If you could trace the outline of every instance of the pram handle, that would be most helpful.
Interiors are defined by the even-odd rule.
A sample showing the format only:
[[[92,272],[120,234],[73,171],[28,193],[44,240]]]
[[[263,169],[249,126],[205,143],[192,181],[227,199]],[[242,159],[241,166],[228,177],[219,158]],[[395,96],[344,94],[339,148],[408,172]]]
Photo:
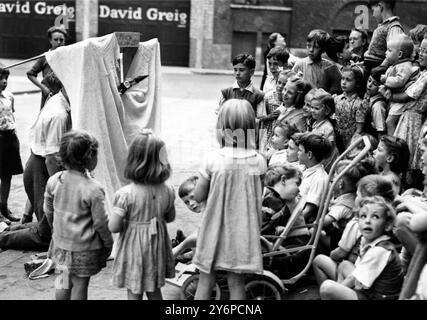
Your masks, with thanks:
[[[323,226],[324,217],[328,209],[333,193],[334,187],[338,182],[348,171],[362,160],[371,149],[371,142],[367,136],[362,136],[350,145],[345,151],[333,164],[330,171],[329,176],[329,181],[333,181],[327,193],[323,198],[320,204],[319,211],[321,213],[320,218],[318,222],[318,228],[321,230]],[[337,177],[332,180],[336,168],[338,164],[348,153],[359,145],[363,141],[365,146],[361,152],[339,173]],[[316,232],[315,244],[320,236],[320,232]]]
[[[316,236],[311,238],[308,244],[295,248],[282,250],[275,252],[279,247],[289,232],[292,228],[292,226],[288,225],[274,244],[271,252],[264,255],[266,257],[270,257],[281,254],[285,254],[297,251],[311,250],[308,262],[302,271],[290,279],[281,281],[285,284],[293,284],[305,274],[313,261],[320,235],[322,230],[324,218],[327,212],[333,193],[334,187],[343,176],[354,166],[361,161],[370,150],[371,148],[371,144],[367,136],[363,136],[352,143],[337,159],[332,166],[328,177],[328,181],[332,181],[332,183],[329,187],[327,192],[323,195],[320,204],[318,213],[315,222],[309,226],[318,227],[312,235]],[[332,180],[337,165],[348,153],[359,145],[363,141],[365,146],[361,152]],[[295,208],[295,210],[301,210],[301,208]],[[296,222],[294,218],[292,222]],[[301,207],[298,204],[297,207]],[[305,225],[306,228],[309,225]]]

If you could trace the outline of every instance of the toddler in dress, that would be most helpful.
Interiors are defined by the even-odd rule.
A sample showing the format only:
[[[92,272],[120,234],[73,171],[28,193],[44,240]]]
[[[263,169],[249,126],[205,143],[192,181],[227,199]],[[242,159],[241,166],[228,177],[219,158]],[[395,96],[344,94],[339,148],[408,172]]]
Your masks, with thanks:
[[[174,261],[171,242],[166,226],[166,222],[171,222],[175,219],[174,190],[165,183],[171,173],[171,167],[168,161],[164,142],[151,133],[147,128],[137,134],[130,146],[124,175],[131,183],[116,191],[114,198],[114,207],[109,226],[110,230],[114,233],[120,233],[117,243],[117,253],[113,268],[113,284],[120,288],[127,288],[128,300],[142,300],[145,291],[148,299],[162,300],[161,288],[165,283],[165,278],[173,278],[175,274]]]

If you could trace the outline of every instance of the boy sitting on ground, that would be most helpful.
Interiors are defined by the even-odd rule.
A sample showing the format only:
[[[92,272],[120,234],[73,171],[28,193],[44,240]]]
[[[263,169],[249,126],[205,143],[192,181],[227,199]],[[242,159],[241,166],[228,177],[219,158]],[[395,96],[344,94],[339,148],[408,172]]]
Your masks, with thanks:
[[[359,229],[362,235],[360,251],[353,270],[342,282],[330,280],[324,281],[320,287],[321,300],[384,300],[397,299],[403,283],[403,272],[400,260],[397,252],[393,244],[390,240],[390,234],[392,230],[395,217],[395,212],[391,205],[379,196],[364,198],[361,203],[361,207],[358,213],[358,221]]]

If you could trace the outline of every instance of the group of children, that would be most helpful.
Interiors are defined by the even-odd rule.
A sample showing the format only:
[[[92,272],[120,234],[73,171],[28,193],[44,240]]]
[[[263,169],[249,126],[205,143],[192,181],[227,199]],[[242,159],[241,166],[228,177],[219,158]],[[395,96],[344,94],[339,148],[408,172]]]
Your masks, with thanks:
[[[255,63],[253,57],[247,54],[238,55],[233,60],[236,81],[233,86],[223,90],[220,102],[218,124],[226,113],[227,128],[231,130],[254,128],[243,122],[241,100],[245,101],[248,108],[252,107],[245,118],[254,117],[257,131],[254,144],[267,163],[265,174],[256,160],[249,164],[257,165],[264,187],[262,194],[261,236],[280,235],[297,205],[303,203],[299,219],[294,223],[298,228],[287,236],[281,247],[305,245],[314,229],[300,228],[303,224],[315,221],[329,185],[328,173],[337,157],[363,135],[370,140],[371,149],[365,158],[345,173],[336,185],[333,199],[324,219],[318,254],[313,264],[322,299],[397,299],[402,289],[404,276],[415,250],[414,230],[410,229],[405,210],[421,215],[424,198],[421,170],[426,165],[421,160],[424,137],[427,127],[425,120],[426,106],[427,26],[417,26],[408,36],[398,31],[392,36],[376,33],[373,48],[380,40],[385,44],[383,60],[349,64],[339,65],[323,57],[323,53],[329,50],[330,36],[322,30],[312,30],[307,37],[308,57],[296,62],[291,70],[287,66],[285,48],[275,47],[266,56],[272,71],[264,86],[264,92],[257,91],[251,79]],[[216,157],[210,156],[209,175],[202,168],[201,175],[209,176],[210,188],[215,188],[217,183],[231,193],[236,192],[245,203],[242,208],[239,200],[231,208],[226,201],[231,195],[209,193],[208,197],[215,196],[215,209],[206,207],[204,220],[207,224],[210,215],[219,216],[226,229],[228,216],[245,207],[245,217],[251,211],[246,192],[250,194],[253,205],[259,205],[260,194],[253,187],[233,188],[226,184],[227,178],[238,173],[215,163]],[[202,272],[196,298],[208,298],[205,286],[212,289],[216,270],[228,270],[230,284],[242,286],[242,279],[235,276],[242,272],[237,266],[231,267],[210,256],[214,261],[210,270],[195,262]],[[265,267],[284,277],[302,270],[299,261],[285,257]],[[236,134],[233,144],[236,148],[232,154],[222,149],[220,161],[227,162],[227,156],[239,160],[248,156],[248,139],[244,152]],[[336,165],[335,177],[360,153],[363,148],[363,142]],[[373,1],[374,15],[381,16],[384,10],[388,12],[392,9],[391,1]],[[405,203],[415,195],[419,201],[413,206],[395,207],[400,200]],[[233,237],[222,238],[221,230],[213,229],[219,236],[213,243],[222,243]],[[254,270],[247,268],[246,272],[258,272],[258,261],[252,261]],[[243,257],[258,250],[252,248],[238,254]],[[384,25],[396,19],[389,17],[384,20]],[[214,244],[211,254],[220,252]],[[244,242],[253,243],[248,235]],[[254,235],[258,236],[259,230],[253,230]],[[235,230],[242,234],[236,223]],[[412,187],[421,190],[414,193]],[[236,171],[244,168],[236,166]]]
[[[261,238],[281,235],[294,211],[298,210],[295,226],[281,246],[286,248],[304,245],[316,229],[304,225],[316,221],[330,183],[328,174],[337,157],[362,136],[368,137],[372,147],[364,159],[348,170],[347,166],[363,149],[362,143],[337,164],[335,175],[347,170],[335,185],[334,196],[323,222],[317,257],[313,261],[314,274],[318,282],[322,299],[397,299],[401,291],[405,274],[417,245],[416,234],[427,231],[425,193],[408,187],[423,188],[407,175],[408,169],[417,169],[427,175],[427,148],[425,115],[426,97],[427,33],[422,37],[417,64],[414,60],[414,44],[410,37],[400,34],[388,39],[384,64],[371,68],[361,64],[340,66],[321,56],[328,51],[329,35],[322,30],[312,30],[307,37],[308,57],[296,62],[292,69],[287,68],[288,52],[277,46],[266,55],[272,74],[261,92],[251,80],[255,70],[255,59],[249,54],[240,54],[232,60],[236,82],[221,92],[215,136],[220,148],[209,153],[202,161],[198,176],[191,177],[182,184],[177,193],[190,210],[201,214],[200,226],[188,237],[176,242],[174,249],[165,224],[175,219],[175,191],[167,182],[171,174],[171,166],[164,152],[166,144],[149,130],[141,130],[130,145],[124,175],[130,183],[114,193],[113,211],[107,216],[104,189],[90,174],[97,164],[98,141],[88,132],[72,131],[62,137],[59,156],[63,170],[50,177],[45,190],[44,210],[54,233],[49,252],[59,271],[55,285],[57,299],[86,299],[90,277],[104,268],[113,246],[112,233],[119,233],[111,281],[118,287],[127,289],[128,299],[142,299],[144,293],[151,299],[162,299],[161,289],[166,278],[175,276],[174,260],[191,248],[189,257],[200,272],[195,299],[210,299],[218,271],[226,272],[231,299],[245,299],[245,273],[261,274],[266,267],[283,278],[299,272],[308,257],[279,257],[267,266],[263,264]],[[0,138],[5,139],[8,121],[13,117],[13,103],[3,103],[9,97],[2,93],[7,73],[0,70]],[[2,204],[4,198],[3,185],[7,186],[8,175],[2,174]],[[5,168],[5,161],[1,158],[0,169]],[[420,222],[415,228],[411,217]],[[422,291],[417,297],[427,298]],[[385,1],[376,1],[376,8]],[[2,141],[0,147],[9,146]]]

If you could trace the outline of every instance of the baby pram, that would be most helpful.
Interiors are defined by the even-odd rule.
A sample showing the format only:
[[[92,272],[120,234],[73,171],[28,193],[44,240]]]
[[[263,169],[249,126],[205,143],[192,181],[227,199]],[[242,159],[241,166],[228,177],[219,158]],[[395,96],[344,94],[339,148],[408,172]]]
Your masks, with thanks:
[[[370,140],[366,137],[362,137],[354,141],[340,156],[332,165],[329,175],[330,182],[327,192],[323,195],[316,218],[313,223],[295,226],[295,223],[302,213],[305,202],[301,200],[293,211],[283,232],[278,236],[265,236],[261,237],[261,242],[263,250],[264,266],[265,269],[262,275],[247,275],[245,281],[245,286],[247,299],[260,300],[281,300],[284,296],[288,287],[294,284],[304,276],[310,268],[316,253],[316,249],[319,241],[325,216],[328,211],[330,201],[332,199],[334,187],[342,176],[358,163],[367,155],[371,148]],[[191,264],[187,265],[177,265],[177,276],[173,279],[167,279],[167,283],[181,287],[181,299],[193,299],[198,280],[198,272],[194,265]],[[275,260],[283,256],[290,257],[298,255],[303,258],[305,263],[299,272],[292,276],[281,278],[279,273],[278,275],[268,270],[274,264]],[[310,239],[305,245],[288,248],[281,247],[282,243],[288,238],[290,232],[300,228],[312,228]],[[211,299],[223,299],[228,297],[227,283],[225,273],[218,273],[217,280]],[[359,146],[363,142],[365,148],[334,178],[337,165],[350,151]]]

